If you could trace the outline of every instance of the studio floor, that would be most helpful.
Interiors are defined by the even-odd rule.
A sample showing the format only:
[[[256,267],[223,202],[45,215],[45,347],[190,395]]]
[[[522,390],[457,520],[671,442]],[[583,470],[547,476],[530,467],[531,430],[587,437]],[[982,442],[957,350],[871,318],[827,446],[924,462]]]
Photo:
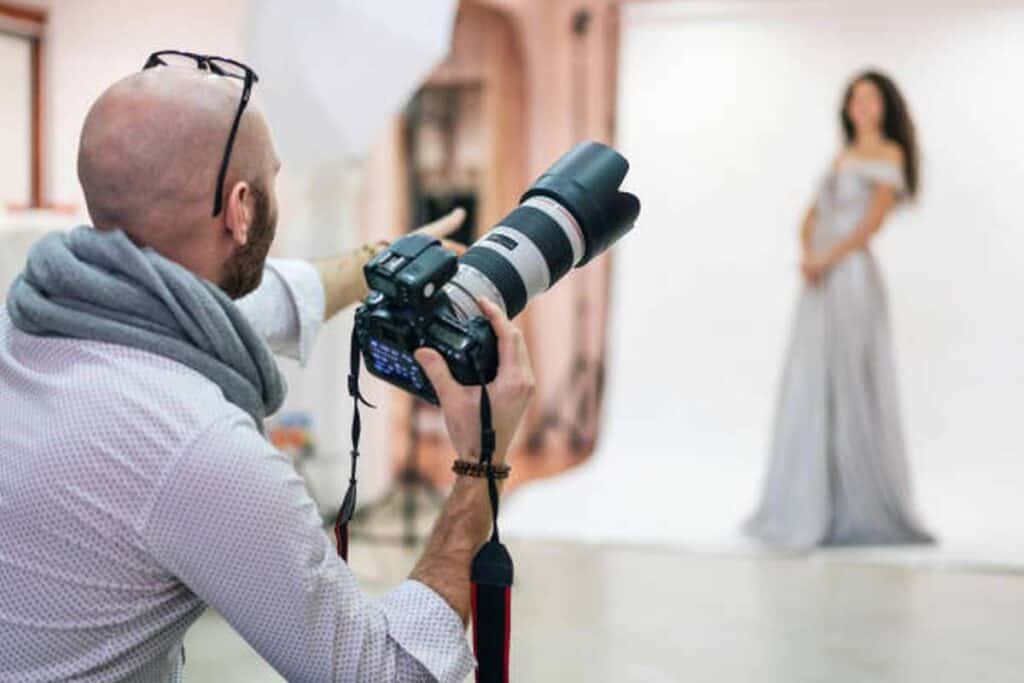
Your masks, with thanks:
[[[517,582],[513,596],[512,680],[528,682],[715,682],[800,683],[1011,682],[1024,680],[1024,627],[1024,573],[975,571],[876,562],[871,553],[822,553],[804,556],[694,554],[679,550],[558,542],[522,541],[509,544],[517,561]],[[188,634],[186,680],[192,682],[257,683],[283,680],[248,647],[219,616],[210,610]],[[415,555],[401,550],[359,545],[353,548],[354,566],[368,592],[377,594],[400,581],[411,567]]]

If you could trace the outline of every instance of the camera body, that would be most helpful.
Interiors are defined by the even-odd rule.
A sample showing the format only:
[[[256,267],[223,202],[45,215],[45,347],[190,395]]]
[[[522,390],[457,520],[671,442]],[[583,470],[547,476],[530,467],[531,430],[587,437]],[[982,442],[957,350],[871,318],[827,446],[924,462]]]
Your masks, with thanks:
[[[420,347],[433,348],[444,357],[455,379],[466,385],[492,382],[496,374],[498,362],[496,338],[486,318],[476,316],[463,320],[457,316],[443,288],[457,271],[457,257],[436,239],[422,235],[412,234],[399,239],[369,262],[363,270],[371,292],[355,315],[356,337],[368,372],[435,404],[439,403],[436,393],[412,354]]]

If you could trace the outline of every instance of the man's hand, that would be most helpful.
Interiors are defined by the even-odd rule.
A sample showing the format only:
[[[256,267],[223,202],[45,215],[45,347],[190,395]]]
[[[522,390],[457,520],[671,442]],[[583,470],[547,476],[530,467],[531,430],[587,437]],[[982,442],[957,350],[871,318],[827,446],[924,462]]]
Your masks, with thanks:
[[[341,310],[365,298],[368,292],[363,271],[368,258],[366,249],[360,249],[347,254],[314,261],[312,263],[320,275],[325,295],[325,320],[329,320]],[[416,233],[426,234],[442,240],[443,245],[461,255],[466,249],[461,244],[443,239],[460,228],[466,217],[466,211],[461,208],[456,208],[441,218],[419,228]]]
[[[464,222],[467,214],[463,208],[457,207],[442,217],[417,229],[414,233],[428,235],[440,239],[444,247],[453,251],[460,256],[466,251],[466,247],[461,243],[445,239],[459,229]]]
[[[534,377],[523,334],[505,315],[499,307],[485,299],[478,299],[478,305],[489,320],[497,338],[499,361],[498,373],[494,381],[487,387],[492,409],[492,419],[496,437],[494,464],[502,464],[510,443],[534,392]],[[443,357],[432,349],[422,348],[415,352],[415,356],[433,385],[440,401],[450,439],[461,459],[475,461],[479,459],[481,447],[480,440],[481,429],[479,404],[481,392],[479,386],[464,386],[453,377]]]
[[[470,612],[470,567],[473,557],[489,535],[491,527],[491,512],[487,481],[482,478],[458,476],[421,557],[409,577],[435,590],[467,623]],[[487,386],[492,408],[492,420],[496,435],[495,465],[503,464],[511,440],[534,391],[533,374],[523,336],[496,305],[481,299],[477,303],[489,320],[498,340],[499,368],[495,380]],[[418,349],[415,354],[438,394],[449,434],[460,458],[473,461],[478,460],[480,452],[479,386],[463,386],[453,378],[443,358],[432,349]]]

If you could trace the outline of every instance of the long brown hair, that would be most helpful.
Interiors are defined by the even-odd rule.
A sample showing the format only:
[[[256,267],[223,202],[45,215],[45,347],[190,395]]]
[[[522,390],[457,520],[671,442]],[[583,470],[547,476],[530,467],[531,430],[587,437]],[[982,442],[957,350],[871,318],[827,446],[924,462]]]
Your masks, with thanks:
[[[878,71],[870,70],[858,75],[849,82],[844,95],[840,112],[841,122],[846,142],[853,143],[855,136],[854,126],[848,115],[847,110],[855,85],[864,80],[872,82],[882,94],[884,110],[882,130],[885,137],[896,143],[902,148],[904,156],[904,176],[908,192],[912,197],[916,195],[919,183],[918,152],[915,127],[904,98],[892,79]]]

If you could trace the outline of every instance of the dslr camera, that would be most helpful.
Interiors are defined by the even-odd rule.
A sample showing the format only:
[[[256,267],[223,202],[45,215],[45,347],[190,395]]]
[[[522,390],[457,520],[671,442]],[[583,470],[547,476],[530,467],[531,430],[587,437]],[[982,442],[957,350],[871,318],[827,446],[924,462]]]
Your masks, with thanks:
[[[499,361],[495,334],[475,302],[481,296],[499,305],[510,319],[519,314],[531,299],[550,288],[571,269],[585,265],[632,229],[641,207],[636,196],[618,190],[630,166],[624,157],[606,145],[592,141],[580,143],[557,161],[524,193],[520,205],[466,251],[461,260],[434,238],[413,234],[400,238],[365,265],[364,272],[370,293],[355,314],[355,337],[369,373],[436,405],[439,398],[412,354],[417,348],[432,347],[445,358],[454,377],[464,385],[490,383],[496,375]]]

